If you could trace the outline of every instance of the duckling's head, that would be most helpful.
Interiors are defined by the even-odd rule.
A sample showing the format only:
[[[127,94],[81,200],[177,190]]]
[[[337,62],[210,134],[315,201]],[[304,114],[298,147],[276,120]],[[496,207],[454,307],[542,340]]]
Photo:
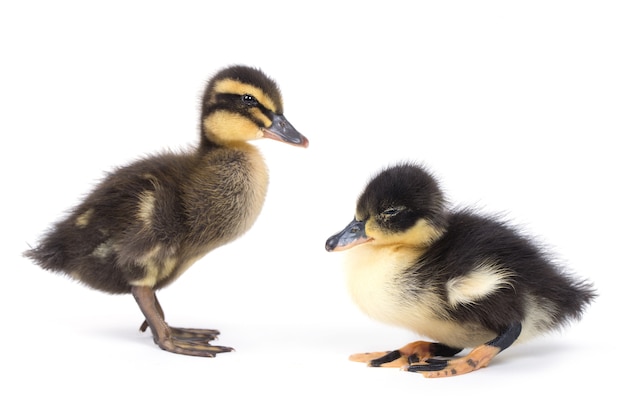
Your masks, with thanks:
[[[282,96],[276,82],[259,70],[254,68],[238,65],[223,69],[210,79],[205,90],[202,102],[201,125],[203,141],[225,145],[263,138],[274,139],[298,146],[308,147],[308,140],[293,127],[283,114]]]
[[[326,243],[326,251],[338,251],[347,249],[360,244],[409,246],[425,248],[441,237],[445,231],[447,225],[444,196],[433,176],[420,166],[408,163],[402,163],[383,170],[370,181],[358,199],[354,220],[342,231],[330,237]]]

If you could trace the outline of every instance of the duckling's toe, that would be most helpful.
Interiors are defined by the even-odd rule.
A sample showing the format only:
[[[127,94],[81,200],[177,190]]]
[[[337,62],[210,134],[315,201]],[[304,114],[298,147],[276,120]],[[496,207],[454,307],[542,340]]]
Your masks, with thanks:
[[[452,347],[440,343],[421,341],[417,341],[408,344],[399,349],[391,351],[354,354],[350,356],[350,360],[354,361],[367,363],[372,367],[386,367],[403,368],[407,370],[412,364],[417,363],[430,362],[434,356],[444,356],[446,357],[453,356],[463,349]]]
[[[185,328],[171,327],[165,322],[163,310],[159,302],[153,289],[149,287],[139,286],[132,287],[132,293],[136,300],[145,317],[145,322],[141,325],[140,330],[144,331],[149,327],[153,335],[154,342],[162,349],[169,352],[193,356],[210,357],[215,357],[217,353],[229,352],[234,349],[230,347],[211,345],[209,342],[217,338],[219,331],[210,329]]]
[[[193,356],[208,357],[214,357],[219,353],[223,353],[233,351],[234,349],[230,347],[211,345],[205,342],[192,340],[180,339],[173,337],[160,340],[155,338],[155,342],[160,348],[169,352]]]
[[[487,366],[495,356],[508,347],[516,340],[520,333],[522,328],[521,323],[512,323],[493,339],[484,344],[478,346],[471,350],[468,355],[454,359],[436,359],[432,356],[451,356],[450,353],[454,352],[454,348],[450,348],[443,344],[433,343],[431,351],[437,353],[430,357],[416,358],[417,363],[413,363],[409,360],[410,364],[403,369],[410,372],[419,372],[426,377],[431,378],[453,376],[465,374]]]
[[[385,367],[400,368],[408,365],[408,360],[400,354],[398,350],[382,352],[375,352],[359,353],[350,355],[349,360],[356,362],[366,363],[370,366],[375,367]]]
[[[211,329],[180,328],[174,327],[170,327],[171,333],[173,338],[180,340],[203,342],[207,342],[212,341],[217,339],[220,333],[219,330]]]
[[[196,341],[202,341],[207,342],[212,341],[217,339],[220,333],[220,330],[210,329],[182,328],[170,326],[171,335],[176,338],[181,340]],[[149,327],[147,320],[145,320],[140,327],[140,332],[145,332]]]
[[[439,359],[431,358],[419,363],[411,363],[403,369],[410,372],[420,372],[424,377],[432,378],[454,376],[465,374],[487,366],[496,355],[502,350],[498,347],[484,344],[475,348],[466,356],[454,359]]]

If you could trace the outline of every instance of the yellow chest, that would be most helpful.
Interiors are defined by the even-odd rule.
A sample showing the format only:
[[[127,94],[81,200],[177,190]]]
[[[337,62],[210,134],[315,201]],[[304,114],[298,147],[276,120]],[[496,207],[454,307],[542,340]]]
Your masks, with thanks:
[[[446,301],[439,295],[441,291],[432,284],[426,284],[424,277],[419,277],[419,271],[412,271],[419,256],[416,250],[407,248],[379,247],[366,244],[352,248],[346,253],[346,273],[348,290],[354,301],[362,311],[374,319],[393,325],[405,328],[434,340],[456,347],[475,346],[495,336],[478,325],[457,322],[447,314],[445,309]]]
[[[406,302],[406,295],[400,279],[401,275],[410,265],[415,256],[415,252],[406,248],[402,249],[387,247],[381,248],[366,244],[350,249],[346,254],[345,265],[348,291],[356,304],[368,315],[375,319],[392,324],[401,324],[401,311]]]

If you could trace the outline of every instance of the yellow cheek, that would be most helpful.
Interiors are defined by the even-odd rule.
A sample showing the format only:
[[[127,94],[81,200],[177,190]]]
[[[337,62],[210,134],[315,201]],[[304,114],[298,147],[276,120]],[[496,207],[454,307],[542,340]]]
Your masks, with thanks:
[[[242,141],[261,138],[263,133],[259,127],[247,118],[238,114],[225,111],[218,111],[213,113],[204,120],[203,125],[206,134],[213,139],[222,143],[234,141]]]
[[[441,236],[442,231],[435,227],[425,219],[420,219],[414,226],[407,230],[402,232],[396,233],[383,230],[373,219],[366,223],[366,232],[367,236],[374,238],[373,244],[384,245],[404,245],[424,247],[429,245]]]

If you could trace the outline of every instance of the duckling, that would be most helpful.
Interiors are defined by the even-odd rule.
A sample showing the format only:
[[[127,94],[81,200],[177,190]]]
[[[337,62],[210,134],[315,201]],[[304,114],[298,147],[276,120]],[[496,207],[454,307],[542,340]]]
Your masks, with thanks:
[[[261,212],[268,185],[268,171],[259,149],[248,142],[256,139],[267,138],[306,148],[309,142],[284,116],[282,97],[277,83],[259,69],[238,65],[221,69],[207,82],[201,103],[200,140],[196,149],[180,153],[166,152],[144,158],[109,173],[80,204],[46,233],[36,247],[23,253],[44,269],[64,274],[94,289],[114,294],[132,293],[145,319],[139,330],[150,328],[155,343],[165,351],[193,356],[212,357],[233,348],[209,344],[220,332],[216,330],[171,327],[167,323],[155,292],[170,284],[195,262],[211,251],[236,239],[250,229]]]
[[[354,219],[347,227],[327,240],[326,251],[346,251],[347,286],[354,301],[368,315],[382,322],[406,328],[432,340],[414,342],[393,351],[356,354],[349,358],[354,361],[365,362],[374,367],[387,366],[397,367],[429,377],[441,377],[465,374],[487,366],[496,355],[514,343],[560,328],[570,321],[581,318],[584,310],[596,296],[595,288],[589,282],[575,278],[558,266],[550,254],[508,222],[495,215],[484,215],[467,208],[453,210],[448,208],[443,194],[434,176],[422,165],[405,162],[384,169],[368,183],[358,200]],[[473,348],[465,357],[454,357],[465,348]]]

